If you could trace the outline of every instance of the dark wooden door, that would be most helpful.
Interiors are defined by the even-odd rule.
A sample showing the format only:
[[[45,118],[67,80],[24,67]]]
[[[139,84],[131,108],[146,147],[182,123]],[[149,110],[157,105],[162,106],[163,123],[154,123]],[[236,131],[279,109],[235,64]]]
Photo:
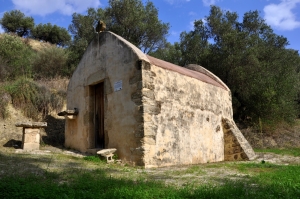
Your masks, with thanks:
[[[105,148],[104,126],[104,83],[100,83],[95,86],[95,132],[95,147],[98,148]]]

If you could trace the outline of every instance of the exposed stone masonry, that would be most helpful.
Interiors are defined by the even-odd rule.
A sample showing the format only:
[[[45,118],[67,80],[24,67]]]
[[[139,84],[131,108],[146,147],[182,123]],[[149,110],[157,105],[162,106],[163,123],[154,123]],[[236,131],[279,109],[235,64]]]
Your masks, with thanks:
[[[223,118],[222,120],[222,124],[224,135],[224,159],[225,161],[244,160],[250,160],[254,159],[256,155],[255,154],[252,148],[233,121],[229,120],[230,119]]]

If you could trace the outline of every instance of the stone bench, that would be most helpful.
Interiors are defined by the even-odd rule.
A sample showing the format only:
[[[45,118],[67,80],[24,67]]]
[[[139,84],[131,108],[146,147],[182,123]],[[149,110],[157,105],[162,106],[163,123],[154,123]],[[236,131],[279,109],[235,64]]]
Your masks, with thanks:
[[[113,148],[111,149],[103,149],[97,152],[97,154],[102,156],[105,157],[106,157],[107,163],[114,162],[113,155],[114,155],[113,153],[118,149]]]
[[[25,150],[39,150],[40,144],[40,128],[44,128],[47,127],[47,123],[45,122],[21,122],[14,125],[17,127],[23,127],[22,145],[22,149]]]

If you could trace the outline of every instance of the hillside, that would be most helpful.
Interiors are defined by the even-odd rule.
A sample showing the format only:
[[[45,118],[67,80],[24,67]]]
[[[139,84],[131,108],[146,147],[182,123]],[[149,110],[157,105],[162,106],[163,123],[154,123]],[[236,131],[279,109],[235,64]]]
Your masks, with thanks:
[[[43,121],[47,122],[47,127],[41,130],[41,136],[42,140],[41,143],[43,147],[44,143],[46,145],[62,146],[64,142],[64,118],[57,116],[58,111],[52,111],[44,117],[36,120],[31,118],[24,115],[24,110],[14,107],[11,101],[7,106],[9,115],[6,119],[0,118],[0,147],[4,146],[5,147],[20,147],[21,142],[22,138],[22,128],[14,126],[18,122],[33,121]],[[69,80],[65,78],[55,79],[50,80],[38,81],[36,83],[42,86],[44,86],[48,89],[54,92],[60,91],[61,92],[66,92],[67,85]],[[61,110],[65,110],[65,99],[64,101]]]
[[[16,127],[14,123],[28,121],[45,121],[48,123],[48,127],[42,130],[42,143],[54,145],[63,145],[64,141],[64,119],[57,116],[57,112],[61,111],[65,106],[65,99],[68,82],[68,78],[56,76],[57,77],[47,77],[43,76],[49,70],[45,69],[45,73],[33,73],[32,77],[41,77],[39,78],[30,78],[19,76],[14,76],[14,72],[9,64],[14,62],[10,60],[9,56],[13,56],[16,54],[13,50],[18,51],[23,50],[23,53],[29,52],[31,58],[30,63],[34,64],[37,60],[40,62],[49,62],[51,66],[60,61],[59,56],[55,56],[46,53],[52,52],[55,53],[64,51],[51,44],[30,39],[26,39],[6,34],[0,34],[1,39],[5,38],[4,42],[2,42],[2,48],[8,46],[13,47],[11,51],[4,49],[0,49],[4,53],[0,54],[5,57],[7,61],[0,60],[0,73],[2,71],[0,85],[0,146],[6,146],[10,147],[16,144],[19,144],[22,139],[22,128]],[[14,60],[19,59],[20,63],[22,63],[23,59],[19,57],[13,58]],[[43,57],[45,57],[46,61],[42,61]],[[39,67],[43,68],[43,64]],[[35,69],[38,71],[41,69]],[[5,81],[2,79],[8,79]]]

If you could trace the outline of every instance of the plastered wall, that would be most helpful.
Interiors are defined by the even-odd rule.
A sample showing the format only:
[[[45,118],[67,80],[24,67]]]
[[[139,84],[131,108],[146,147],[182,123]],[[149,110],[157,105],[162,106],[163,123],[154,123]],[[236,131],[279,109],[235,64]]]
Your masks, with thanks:
[[[71,148],[84,152],[95,147],[94,108],[94,94],[93,86],[100,82],[104,82],[105,88],[104,114],[105,148],[117,148],[117,153],[120,158],[126,161],[140,162],[142,154],[132,154],[131,148],[136,148],[141,146],[140,138],[134,135],[139,128],[139,122],[141,122],[142,114],[139,110],[139,106],[141,106],[141,98],[134,98],[133,94],[136,93],[141,81],[141,70],[138,66],[138,61],[144,55],[138,56],[136,51],[140,52],[136,47],[119,37],[109,32],[103,32],[92,41],[72,77],[69,84],[67,93],[67,109],[78,108],[79,113],[75,119],[71,120],[66,120],[66,137],[65,146]],[[122,89],[118,91],[114,91],[114,83],[122,81]]]

